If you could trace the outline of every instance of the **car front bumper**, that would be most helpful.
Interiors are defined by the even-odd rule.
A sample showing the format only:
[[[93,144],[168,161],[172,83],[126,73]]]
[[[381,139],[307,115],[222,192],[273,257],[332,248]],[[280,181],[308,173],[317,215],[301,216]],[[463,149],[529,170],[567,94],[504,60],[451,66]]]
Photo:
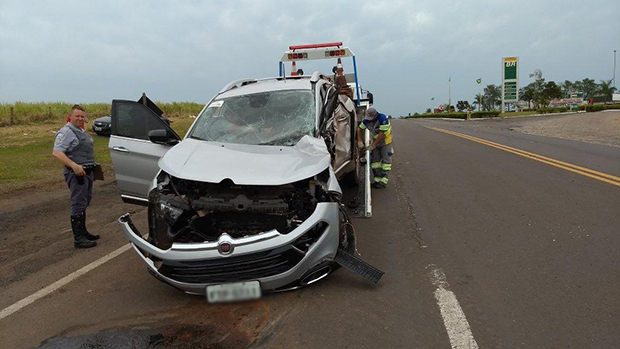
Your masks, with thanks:
[[[160,249],[146,241],[133,225],[128,214],[119,218],[122,229],[138,254],[145,262],[153,275],[162,281],[191,294],[204,295],[208,285],[242,281],[259,280],[262,291],[269,291],[293,288],[305,277],[333,261],[338,249],[339,239],[339,210],[338,203],[318,203],[312,215],[298,227],[287,234],[281,234],[275,230],[247,237],[235,239],[223,233],[217,242],[191,243],[175,243],[167,250]],[[321,223],[323,231],[319,238],[304,253],[292,246],[296,240]],[[231,244],[234,248],[230,254],[224,255],[218,250],[218,245],[224,241]],[[294,259],[285,257],[297,254]],[[278,273],[270,275],[270,270]],[[279,267],[274,270],[270,265]],[[254,264],[257,270],[251,269]],[[243,265],[244,270],[238,269]]]
[[[98,134],[111,134],[111,125],[109,124],[105,125],[93,125],[92,127],[92,131]]]

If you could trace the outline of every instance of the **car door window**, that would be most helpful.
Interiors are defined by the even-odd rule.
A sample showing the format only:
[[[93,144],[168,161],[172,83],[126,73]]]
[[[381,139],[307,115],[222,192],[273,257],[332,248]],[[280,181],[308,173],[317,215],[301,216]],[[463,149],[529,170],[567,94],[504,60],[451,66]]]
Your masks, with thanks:
[[[157,116],[154,112],[142,104],[131,101],[114,101],[113,105],[114,111],[113,115],[112,130],[113,135],[137,139],[148,140],[148,135],[149,131],[157,129],[165,129],[174,137],[179,138],[165,123],[161,118]]]

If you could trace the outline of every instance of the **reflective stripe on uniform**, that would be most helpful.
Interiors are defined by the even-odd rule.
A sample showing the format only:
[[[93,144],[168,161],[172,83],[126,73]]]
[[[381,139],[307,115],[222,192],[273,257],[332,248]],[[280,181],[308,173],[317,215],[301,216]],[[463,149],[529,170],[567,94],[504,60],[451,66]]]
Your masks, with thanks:
[[[382,167],[381,162],[372,162],[371,165],[371,169],[378,169]]]
[[[366,128],[366,127],[363,122],[361,124],[360,122],[359,128],[363,130],[367,129]]]
[[[385,171],[391,171],[392,167],[392,164],[390,163],[383,163],[382,165],[382,169]]]
[[[379,130],[385,132],[389,131],[391,129],[391,125],[389,124],[385,125],[381,125],[379,126]]]
[[[387,184],[388,183],[388,179],[387,177],[382,177],[380,180],[383,184]]]
[[[374,180],[376,183],[380,182],[385,178],[381,177],[376,177],[375,175]]]

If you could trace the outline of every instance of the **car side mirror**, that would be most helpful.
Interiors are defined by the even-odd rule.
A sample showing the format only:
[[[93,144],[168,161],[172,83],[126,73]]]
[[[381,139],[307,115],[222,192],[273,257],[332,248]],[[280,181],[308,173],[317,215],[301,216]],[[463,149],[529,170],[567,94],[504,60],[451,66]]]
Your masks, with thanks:
[[[164,129],[156,129],[148,132],[148,136],[150,141],[154,143],[167,145],[171,144],[170,139],[166,130]]]
[[[369,92],[368,91],[367,96],[369,104],[371,104],[372,105],[374,100],[373,99],[373,94]]]

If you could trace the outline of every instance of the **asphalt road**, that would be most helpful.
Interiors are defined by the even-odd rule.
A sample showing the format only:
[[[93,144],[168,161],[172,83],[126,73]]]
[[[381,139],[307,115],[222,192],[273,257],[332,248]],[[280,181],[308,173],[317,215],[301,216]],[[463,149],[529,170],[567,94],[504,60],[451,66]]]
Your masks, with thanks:
[[[89,228],[103,235],[102,243],[94,250],[76,252],[71,248],[67,218],[66,187],[29,200],[24,193],[19,205],[16,197],[1,199],[0,304],[2,310],[115,251],[120,254],[9,315],[0,315],[0,342],[5,347],[79,348],[84,347],[155,347],[376,348],[613,348],[620,342],[620,237],[620,179],[620,148],[524,134],[510,130],[511,120],[465,122],[432,120],[394,121],[395,145],[394,171],[388,189],[373,191],[373,219],[355,219],[360,257],[387,273],[378,285],[371,285],[342,269],[325,279],[302,290],[268,295],[257,302],[226,305],[210,305],[201,297],[188,296],[154,280],[133,251],[117,250],[126,245],[114,218],[132,209],[137,228],[146,231],[145,210],[121,204],[113,182],[97,186]]]

